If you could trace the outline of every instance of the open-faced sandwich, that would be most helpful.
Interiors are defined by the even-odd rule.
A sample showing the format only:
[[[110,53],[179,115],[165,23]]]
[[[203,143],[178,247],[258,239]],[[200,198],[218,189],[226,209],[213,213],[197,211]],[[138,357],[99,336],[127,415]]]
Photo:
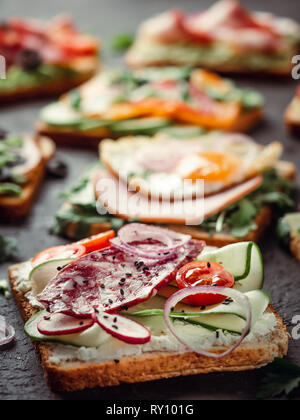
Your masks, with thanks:
[[[55,153],[55,145],[52,140],[46,137],[34,136],[29,135],[21,136],[10,135],[1,129],[0,138],[0,220],[14,220],[22,218],[28,214],[33,203],[34,197],[38,190],[43,179],[47,163]]]
[[[278,235],[283,245],[290,250],[295,257],[300,261],[300,212],[294,213],[289,213],[280,218],[278,222]]]
[[[71,91],[68,95],[63,95],[59,101],[46,107],[42,110],[37,128],[40,134],[51,136],[55,141],[76,146],[98,145],[100,139],[106,137],[118,137],[129,134],[144,134],[151,135],[160,130],[172,130],[174,126],[180,125],[187,129],[190,124],[205,129],[220,129],[236,131],[246,131],[255,125],[262,117],[263,99],[259,93],[250,89],[241,89],[235,86],[231,81],[223,79],[217,75],[203,70],[193,70],[186,68],[153,68],[135,71],[127,70],[104,71],[79,89]]]
[[[285,122],[288,129],[291,133],[300,136],[300,87],[298,87],[296,92],[296,96],[294,97],[292,101],[289,105],[285,113]]]
[[[78,239],[110,229],[116,229],[133,220],[166,225],[180,232],[190,234],[194,238],[205,240],[208,244],[221,246],[239,241],[258,241],[271,223],[275,208],[284,212],[293,210],[295,205],[293,179],[295,175],[295,168],[293,164],[279,160],[282,150],[282,144],[275,142],[263,148],[247,136],[229,133],[215,132],[182,140],[170,135],[159,134],[152,138],[141,136],[122,138],[116,141],[104,140],[100,147],[100,156],[102,163],[94,164],[65,195],[66,202],[56,216],[55,233],[74,239]]]
[[[21,99],[43,96],[58,95],[90,79],[99,70],[99,43],[96,38],[78,31],[69,17],[60,16],[48,22],[43,21],[17,18],[12,18],[0,24],[0,55],[5,58],[6,66],[6,78],[0,81],[0,104]]]
[[[179,10],[171,10],[148,20],[141,25],[135,42],[127,54],[126,61],[132,67],[137,67],[175,65],[184,65],[199,66],[218,71],[234,73],[264,73],[286,75],[290,75],[292,67],[292,57],[297,54],[299,48],[300,34],[300,27],[295,21],[285,18],[279,18],[269,13],[247,11],[237,0],[221,0],[205,11],[187,14]]]
[[[71,391],[100,386],[110,386],[122,383],[133,383],[185,375],[215,372],[239,371],[259,368],[286,354],[288,349],[288,334],[282,320],[270,305],[270,297],[263,291],[264,273],[262,258],[258,247],[253,243],[241,243],[218,249],[206,248],[204,242],[193,240],[190,236],[149,225],[131,224],[122,228],[116,238],[112,231],[70,245],[57,247],[46,250],[36,256],[30,261],[10,268],[9,272],[12,289],[26,323],[25,331],[35,342],[48,383],[56,391]]]

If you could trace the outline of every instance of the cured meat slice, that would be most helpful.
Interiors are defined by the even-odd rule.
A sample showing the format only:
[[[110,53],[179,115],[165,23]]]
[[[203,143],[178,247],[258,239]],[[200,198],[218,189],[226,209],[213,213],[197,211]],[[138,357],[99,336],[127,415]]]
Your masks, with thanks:
[[[187,263],[196,258],[206,244],[201,241],[191,240],[171,255],[167,256],[165,261],[159,260],[156,265],[153,259],[149,260],[127,254],[113,247],[91,253],[70,264],[55,277],[38,297],[39,302],[51,312],[67,313],[77,316],[89,316],[96,311],[113,312],[124,309],[146,300],[155,294],[157,290],[165,286],[174,279],[177,270]]]
[[[231,204],[246,196],[261,186],[262,181],[262,177],[258,176],[220,193],[203,198],[203,191],[199,193],[195,199],[190,198],[174,201],[159,200],[152,197],[151,199],[141,193],[128,191],[126,184],[118,180],[109,172],[103,169],[99,171],[95,177],[95,187],[98,204],[104,207],[112,214],[128,220],[132,220],[137,219],[146,223],[166,223],[196,225],[200,225],[204,219],[213,216]]]

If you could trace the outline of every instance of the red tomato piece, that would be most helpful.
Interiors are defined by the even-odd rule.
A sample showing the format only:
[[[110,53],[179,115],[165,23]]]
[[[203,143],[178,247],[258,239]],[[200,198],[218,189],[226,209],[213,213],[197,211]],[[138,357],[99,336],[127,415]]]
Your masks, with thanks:
[[[178,271],[176,281],[179,289],[188,288],[198,286],[211,286],[233,288],[235,281],[233,276],[225,270],[223,266],[215,262],[201,261],[198,261],[187,264]],[[220,303],[226,299],[224,296],[211,294],[198,294],[187,298],[189,303],[194,306],[206,306]]]
[[[41,264],[44,262],[56,259],[72,258],[76,259],[86,254],[86,249],[83,245],[74,243],[76,244],[72,244],[65,246],[58,246],[47,249],[38,254],[33,258],[32,263],[34,267]]]

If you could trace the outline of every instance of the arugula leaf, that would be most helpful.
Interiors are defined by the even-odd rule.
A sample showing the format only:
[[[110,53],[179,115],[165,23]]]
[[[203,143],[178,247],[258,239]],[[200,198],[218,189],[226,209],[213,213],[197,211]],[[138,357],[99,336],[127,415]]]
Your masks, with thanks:
[[[300,366],[294,364],[286,359],[275,359],[275,361],[268,369],[256,398],[263,399],[272,398],[280,395],[284,393],[288,395],[294,390],[300,386]]]
[[[134,40],[134,35],[130,33],[125,33],[125,32],[114,36],[111,40],[110,43],[112,49],[117,52],[122,52],[127,50],[133,44]]]
[[[200,228],[205,229],[208,233],[213,234],[220,231],[220,222],[224,232],[228,232],[235,237],[242,238],[252,231],[257,228],[255,220],[265,205],[272,205],[279,215],[292,211],[295,207],[296,201],[296,192],[295,183],[289,180],[284,179],[279,176],[274,169],[264,172],[264,180],[262,186],[248,196],[235,203],[223,210],[222,219],[220,213],[204,221]]]
[[[17,242],[15,238],[4,238],[1,234],[0,236],[0,263],[6,262],[7,261],[15,257],[17,252]]]
[[[0,195],[8,195],[21,196],[22,192],[22,188],[19,186],[15,184],[11,183],[0,183]]]

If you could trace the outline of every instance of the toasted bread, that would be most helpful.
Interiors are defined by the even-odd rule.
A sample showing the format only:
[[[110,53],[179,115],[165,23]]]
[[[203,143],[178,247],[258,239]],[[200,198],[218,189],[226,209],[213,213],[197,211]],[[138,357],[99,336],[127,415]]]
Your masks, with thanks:
[[[97,148],[101,140],[108,138],[116,139],[117,137],[104,128],[88,131],[90,132],[80,132],[71,127],[57,127],[49,125],[42,121],[38,121],[36,125],[36,129],[39,134],[49,137],[59,145],[74,147],[80,147]],[[263,118],[263,110],[261,109],[251,110],[242,114],[236,123],[231,129],[231,131],[240,132],[247,132]]]
[[[271,207],[264,207],[256,219],[255,223],[258,227],[256,229],[251,231],[246,237],[241,238],[237,238],[227,233],[222,232],[218,233],[210,234],[199,227],[186,226],[182,225],[168,225],[168,227],[182,233],[190,234],[195,239],[204,240],[208,245],[220,247],[228,245],[233,243],[247,241],[260,242],[261,239],[266,231],[272,223],[273,215]],[[295,179],[296,171],[294,164],[286,161],[279,161],[276,165],[276,170],[283,178],[291,180]],[[90,224],[90,229],[86,234],[86,236],[91,236],[113,228],[109,222],[105,223],[94,223]],[[74,222],[69,222],[64,228],[62,234],[67,238],[73,240],[78,239],[76,233],[78,229],[78,223]],[[65,203],[61,209],[67,209],[72,208],[71,203]]]
[[[55,152],[55,146],[52,140],[46,137],[41,137],[37,138],[42,156],[40,163],[31,171],[30,180],[24,185],[22,193],[20,197],[6,196],[0,196],[0,220],[13,221],[25,217],[29,212],[33,204],[34,198],[43,179],[47,163],[53,156]]]
[[[80,85],[92,78],[99,70],[99,59],[96,57],[80,58],[69,65],[70,69],[76,72],[72,77],[65,78],[56,80],[52,80],[39,86],[10,89],[6,91],[0,91],[0,105],[1,105],[22,100],[44,97],[55,97]]]
[[[295,97],[288,107],[285,113],[284,117],[285,123],[289,132],[297,136],[300,136],[300,100],[296,97]]]
[[[233,372],[258,369],[270,363],[277,357],[284,357],[288,350],[288,333],[281,318],[270,305],[267,311],[275,314],[277,321],[276,329],[262,339],[250,344],[243,344],[229,356],[219,359],[207,358],[192,352],[179,353],[160,351],[162,352],[147,352],[140,356],[134,357],[125,357],[120,360],[111,360],[100,362],[85,362],[78,360],[72,360],[59,363],[51,362],[51,356],[56,344],[34,342],[34,346],[40,360],[48,384],[54,391],[75,391],[87,388],[114,386],[124,383],[136,383],[174,377],[217,372]],[[14,266],[9,268],[9,276],[13,294],[25,322],[32,317],[36,311],[30,304],[22,292],[18,290],[14,273],[18,266]],[[224,351],[224,348],[218,348],[218,352]]]
[[[291,59],[287,60],[286,64],[280,67],[276,68],[271,67],[262,69],[252,69],[236,65],[232,63],[213,65],[204,65],[200,60],[196,67],[206,68],[208,70],[215,71],[222,74],[230,76],[253,76],[258,78],[267,77],[271,75],[276,77],[285,79],[290,77],[293,67],[291,63],[292,57],[298,53],[298,49],[295,48],[291,54]],[[147,64],[141,62],[136,55],[134,49],[127,54],[125,61],[128,66],[134,69],[142,69],[146,67],[162,67],[175,66],[179,64],[174,61],[155,61],[147,62]]]

